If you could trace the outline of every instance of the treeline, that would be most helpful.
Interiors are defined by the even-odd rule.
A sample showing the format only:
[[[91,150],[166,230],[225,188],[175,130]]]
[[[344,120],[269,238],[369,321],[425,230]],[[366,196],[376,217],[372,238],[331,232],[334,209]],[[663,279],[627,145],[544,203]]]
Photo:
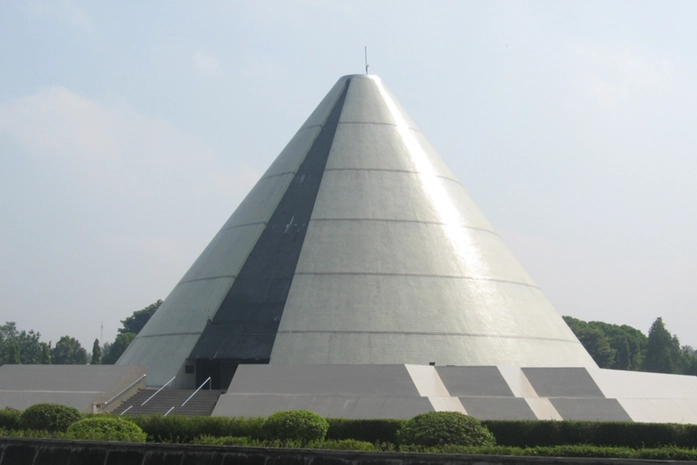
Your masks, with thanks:
[[[121,321],[122,327],[118,329],[118,334],[113,342],[101,345],[99,340],[95,339],[92,348],[91,357],[78,340],[67,335],[62,337],[52,347],[52,342],[42,342],[39,332],[19,330],[14,322],[7,322],[0,327],[0,365],[5,364],[88,364],[114,364],[161,304],[161,299],[145,308],[134,312],[131,316]]]
[[[677,335],[671,335],[660,316],[654,321],[647,336],[639,330],[627,325],[617,325],[596,321],[587,322],[568,316],[563,316],[564,320],[592,357],[600,368],[678,374],[697,375],[697,353],[691,346],[681,346]]]

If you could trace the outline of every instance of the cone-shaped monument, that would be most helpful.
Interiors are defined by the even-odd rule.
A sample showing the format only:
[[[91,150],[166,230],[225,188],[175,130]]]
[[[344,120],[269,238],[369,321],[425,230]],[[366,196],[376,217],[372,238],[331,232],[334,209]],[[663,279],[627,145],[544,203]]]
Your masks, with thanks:
[[[224,389],[238,364],[329,365],[420,364],[471,366],[575,367],[597,368],[595,363],[423,135],[377,76],[342,76],[199,257],[117,363],[147,365],[148,385],[161,385],[178,374],[177,385],[193,384],[193,370],[199,380],[211,375],[220,379]]]

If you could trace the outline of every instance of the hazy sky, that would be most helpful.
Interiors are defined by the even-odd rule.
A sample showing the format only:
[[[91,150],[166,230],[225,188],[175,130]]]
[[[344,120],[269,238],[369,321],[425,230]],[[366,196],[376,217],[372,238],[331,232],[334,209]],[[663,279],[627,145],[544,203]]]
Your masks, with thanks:
[[[160,298],[164,299],[249,190],[340,76],[363,72],[363,46],[368,45],[370,72],[380,76],[439,152],[562,315],[634,326],[645,332],[658,315],[683,343],[697,346],[697,63],[697,2],[584,1],[570,2],[362,1],[14,1],[0,1],[0,323],[15,321],[21,329],[36,329],[47,342],[68,333],[89,349],[104,323],[104,339],[112,341],[122,319]]]

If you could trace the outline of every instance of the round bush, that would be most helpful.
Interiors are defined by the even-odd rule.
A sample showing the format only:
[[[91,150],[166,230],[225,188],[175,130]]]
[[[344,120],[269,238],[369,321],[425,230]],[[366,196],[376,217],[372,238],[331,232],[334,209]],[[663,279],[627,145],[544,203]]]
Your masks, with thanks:
[[[312,441],[319,441],[323,440],[327,432],[329,425],[327,421],[316,413],[306,410],[292,410],[290,411],[280,411],[273,414],[266,419],[262,426],[262,430],[266,438],[270,440],[293,441],[298,441],[305,443]]]
[[[475,418],[456,412],[430,412],[425,414],[418,415],[406,422],[398,432],[398,439],[401,444],[409,444],[425,446],[436,446],[448,444],[467,446],[488,446],[495,445],[495,438],[491,432]]]
[[[44,403],[42,404],[36,404],[26,409],[20,416],[20,425],[25,429],[55,431],[65,432],[70,425],[80,420],[82,417],[80,413],[76,408],[63,405]]]
[[[75,423],[70,426],[67,431],[67,435],[73,439],[107,441],[145,442],[147,434],[143,432],[141,428],[134,423],[119,417],[103,416],[100,415],[86,418]]]

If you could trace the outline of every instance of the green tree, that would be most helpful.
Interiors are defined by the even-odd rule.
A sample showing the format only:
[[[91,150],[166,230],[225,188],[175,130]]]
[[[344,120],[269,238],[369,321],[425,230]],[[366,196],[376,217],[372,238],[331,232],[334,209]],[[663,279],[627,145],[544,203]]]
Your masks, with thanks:
[[[162,300],[157,300],[156,302],[140,310],[133,312],[133,314],[124,320],[121,321],[123,327],[118,330],[119,334],[131,333],[138,334],[149,320],[162,303]]]
[[[102,352],[101,349],[98,338],[97,340],[96,338],[93,344],[91,362],[89,362],[93,365],[96,365],[101,363]]]
[[[135,338],[137,334],[128,332],[124,333],[118,334],[113,344],[109,348],[108,352],[105,352],[102,362],[104,364],[114,364],[125,351],[130,344]]]
[[[42,354],[40,363],[43,364],[51,364],[51,347],[50,343],[46,344],[47,343],[41,343],[42,345]]]
[[[563,317],[567,324],[600,368],[607,368],[613,365],[616,355],[616,350],[610,346],[610,341],[601,329],[581,320],[566,316]]]
[[[9,364],[21,364],[21,357],[20,348],[19,344],[15,341],[11,341],[9,344],[9,352],[7,362]]]
[[[672,336],[666,328],[660,316],[653,323],[649,331],[646,353],[643,369],[650,372],[665,373],[674,373],[678,372],[680,365],[681,351],[679,342],[676,336]]]
[[[642,370],[648,338],[639,330],[627,325],[620,326],[597,321],[586,322],[564,315],[564,320],[594,359],[600,367],[624,370]]]
[[[0,327],[0,362],[13,363],[16,353],[14,346],[16,343],[20,357],[20,362],[24,364],[36,364],[41,363],[43,350],[40,340],[40,334],[32,330],[28,331],[19,331],[14,322],[7,322]]]
[[[52,351],[51,356],[53,364],[87,364],[87,352],[76,339],[68,336],[63,336],[56,344]]]

